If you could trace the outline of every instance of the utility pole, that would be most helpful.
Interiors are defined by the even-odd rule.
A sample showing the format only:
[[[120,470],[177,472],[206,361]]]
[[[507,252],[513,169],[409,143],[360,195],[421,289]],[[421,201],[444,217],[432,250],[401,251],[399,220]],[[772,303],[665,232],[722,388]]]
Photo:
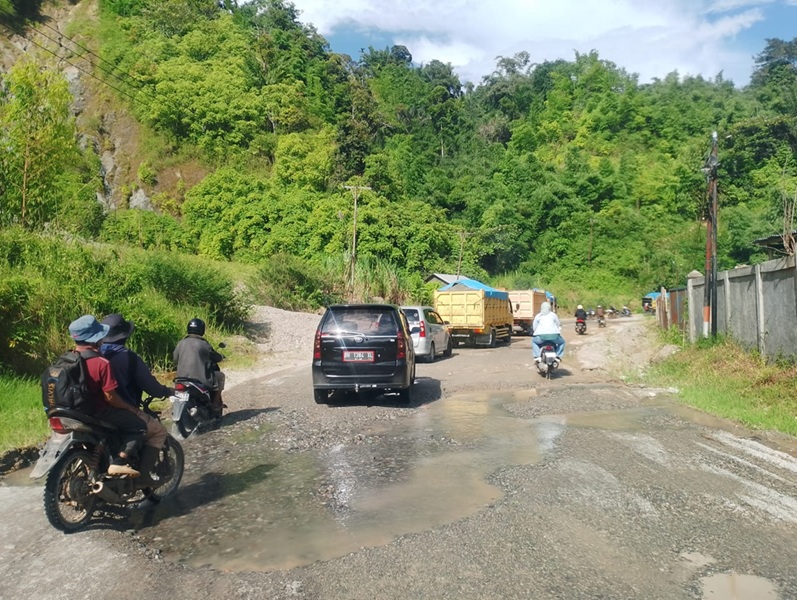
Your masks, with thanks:
[[[707,204],[707,229],[704,287],[703,325],[703,336],[708,338],[709,334],[713,337],[717,335],[717,269],[718,195],[717,191],[718,183],[718,138],[716,130],[712,135],[712,149],[702,170],[706,175],[708,183]]]
[[[353,302],[354,296],[355,270],[356,262],[357,221],[358,200],[360,192],[364,190],[372,191],[369,186],[345,185],[344,188],[352,192],[354,205],[353,216],[353,225],[351,251],[349,269],[349,288],[348,290],[349,300]]]

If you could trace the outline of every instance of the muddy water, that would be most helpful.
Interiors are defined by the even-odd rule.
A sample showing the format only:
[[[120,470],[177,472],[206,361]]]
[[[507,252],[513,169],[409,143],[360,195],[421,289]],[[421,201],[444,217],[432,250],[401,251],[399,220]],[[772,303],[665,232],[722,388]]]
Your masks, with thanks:
[[[487,483],[487,476],[504,465],[535,464],[551,450],[565,426],[554,421],[532,421],[514,418],[500,407],[518,397],[459,396],[427,407],[402,423],[387,430],[366,432],[356,443],[334,446],[319,463],[302,454],[271,455],[258,452],[240,472],[188,483],[173,502],[158,509],[139,524],[143,536],[159,547],[166,558],[195,566],[210,566],[223,570],[269,570],[293,567],[334,558],[357,550],[386,544],[399,535],[424,531],[471,515],[502,496],[500,489]],[[196,530],[196,523],[204,523],[201,531]]]

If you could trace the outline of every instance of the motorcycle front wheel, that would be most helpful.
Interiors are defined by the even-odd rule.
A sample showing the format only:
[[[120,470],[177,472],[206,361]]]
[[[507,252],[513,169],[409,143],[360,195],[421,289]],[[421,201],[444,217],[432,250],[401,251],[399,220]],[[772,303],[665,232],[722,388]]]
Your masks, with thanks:
[[[158,487],[151,488],[147,494],[147,498],[155,502],[158,502],[174,494],[178,487],[184,472],[184,452],[179,442],[169,435],[164,446],[161,450],[158,461],[155,467],[155,472],[159,478],[165,479],[164,483]]]
[[[199,423],[198,408],[194,400],[192,398],[185,407],[176,425],[177,428],[181,436],[186,439],[195,431]]]
[[[74,450],[67,455],[49,474],[46,481],[44,493],[44,507],[47,518],[53,527],[64,532],[69,533],[79,530],[87,525],[93,514],[97,498],[91,491],[90,470],[89,463],[91,459],[91,453],[83,450]]]

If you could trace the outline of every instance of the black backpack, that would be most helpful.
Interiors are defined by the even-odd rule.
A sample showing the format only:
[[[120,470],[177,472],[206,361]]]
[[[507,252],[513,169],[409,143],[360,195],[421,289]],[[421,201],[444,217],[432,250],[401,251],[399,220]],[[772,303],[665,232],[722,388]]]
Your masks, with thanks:
[[[94,400],[89,393],[86,384],[88,376],[87,372],[86,359],[100,356],[97,352],[90,350],[79,352],[72,350],[62,355],[51,365],[45,369],[41,380],[43,405],[46,412],[54,408],[60,408],[73,410],[85,413],[91,413],[94,408]]]

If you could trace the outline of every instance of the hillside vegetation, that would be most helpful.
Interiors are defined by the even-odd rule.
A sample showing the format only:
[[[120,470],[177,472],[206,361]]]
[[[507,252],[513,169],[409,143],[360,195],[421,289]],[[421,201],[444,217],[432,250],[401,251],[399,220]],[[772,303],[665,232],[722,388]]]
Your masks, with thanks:
[[[476,85],[462,83],[450,65],[435,61],[416,65],[408,47],[370,48],[357,58],[336,54],[291,5],[280,0],[115,0],[43,1],[0,0],[2,33],[35,42],[1,79],[0,134],[7,150],[0,157],[0,270],[0,318],[10,326],[0,335],[0,361],[16,371],[31,371],[57,344],[44,341],[78,313],[124,310],[146,324],[140,344],[152,360],[164,361],[163,340],[175,334],[188,313],[205,314],[219,328],[239,326],[246,308],[232,294],[237,278],[208,260],[252,264],[250,291],[283,307],[312,308],[345,296],[429,300],[423,279],[430,271],[462,273],[508,287],[540,286],[553,289],[563,302],[633,301],[653,286],[682,284],[689,270],[702,268],[706,182],[702,170],[714,129],[720,136],[720,268],[762,260],[753,239],[781,231],[797,190],[797,41],[769,40],[758,57],[750,86],[740,90],[719,74],[711,80],[674,73],[648,84],[594,52],[540,64],[526,53],[497,58],[495,71]],[[354,193],[358,193],[355,284],[350,291]],[[84,93],[79,103],[61,69],[76,65]],[[151,199],[153,211],[128,208],[139,189]],[[108,153],[118,159],[112,186],[104,162]],[[73,240],[97,242],[84,248]]]

